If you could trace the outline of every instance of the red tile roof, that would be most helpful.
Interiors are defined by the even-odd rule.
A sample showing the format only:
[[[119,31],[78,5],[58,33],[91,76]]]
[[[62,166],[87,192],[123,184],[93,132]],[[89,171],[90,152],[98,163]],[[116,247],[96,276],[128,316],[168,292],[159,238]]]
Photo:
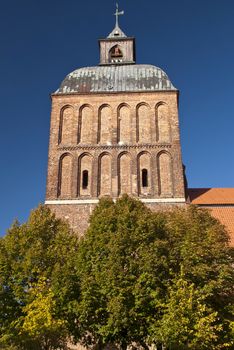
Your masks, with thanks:
[[[214,204],[233,204],[234,206],[234,188],[192,188],[187,190],[190,198],[191,203],[200,205],[209,204],[209,205]]]
[[[232,239],[232,243],[234,244],[234,206],[232,207],[225,206],[223,207],[212,207],[210,208],[212,216],[213,216],[218,219],[221,223],[225,225],[230,234]]]
[[[231,240],[230,244],[234,247],[234,188],[193,188],[188,190],[189,202],[196,205],[205,207],[210,209],[212,215],[219,220],[222,224],[226,226],[226,228],[230,235]]]

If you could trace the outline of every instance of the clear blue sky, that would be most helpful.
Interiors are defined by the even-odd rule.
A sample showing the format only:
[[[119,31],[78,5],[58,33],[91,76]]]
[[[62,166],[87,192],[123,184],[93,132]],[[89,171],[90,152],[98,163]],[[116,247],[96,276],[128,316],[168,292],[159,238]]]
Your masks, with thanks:
[[[115,2],[108,0],[97,1],[61,0],[14,0],[1,2],[0,23],[1,70],[0,99],[1,134],[0,141],[2,150],[0,180],[1,187],[0,234],[4,234],[16,216],[22,222],[26,220],[31,209],[44,201],[45,194],[50,114],[50,94],[56,90],[63,79],[68,73],[79,67],[97,65],[99,61],[98,38],[107,36],[114,26],[114,18]],[[161,1],[151,0],[119,1],[119,8],[125,10],[125,15],[120,17],[120,26],[127,35],[136,37],[137,62],[156,65],[166,71],[173,83],[180,91],[180,123],[183,161],[186,166],[189,187],[234,187],[234,48],[234,0],[167,0]]]

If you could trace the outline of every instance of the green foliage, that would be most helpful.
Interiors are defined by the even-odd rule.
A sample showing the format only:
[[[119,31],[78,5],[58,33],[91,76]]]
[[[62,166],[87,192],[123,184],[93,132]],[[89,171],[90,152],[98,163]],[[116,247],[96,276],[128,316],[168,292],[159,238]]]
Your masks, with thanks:
[[[51,340],[57,344],[54,339],[59,339],[59,345],[66,338],[65,321],[61,321],[61,311],[66,299],[68,290],[71,286],[73,274],[75,273],[73,260],[77,250],[78,241],[67,225],[53,215],[47,207],[40,206],[32,212],[27,223],[20,225],[16,222],[9,230],[6,236],[1,239],[0,246],[0,346],[8,348],[15,346],[20,349],[51,349],[58,348],[51,345]]]
[[[228,237],[223,226],[210,216],[209,212],[193,207],[162,212],[153,213],[139,201],[124,196],[114,204],[111,200],[102,200],[92,215],[88,231],[80,244],[77,262],[77,267],[80,283],[80,295],[76,305],[76,312],[79,323],[74,334],[86,344],[100,344],[115,343],[124,348],[133,342],[147,349],[149,344],[170,346],[174,349],[210,349],[227,348],[232,346],[229,323],[231,319],[230,307],[224,308],[233,298],[233,273],[231,251],[228,245]],[[181,269],[183,269],[183,278],[181,281]]]
[[[218,322],[217,313],[212,311],[206,304],[204,294],[192,284],[185,280],[183,275],[174,281],[173,285],[168,288],[168,294],[163,309],[163,315],[161,319],[151,326],[150,333],[151,342],[158,340],[172,349],[178,350],[183,349],[218,349],[219,347],[217,343],[219,335],[222,330],[222,325]]]
[[[25,343],[36,343],[40,349],[56,349],[60,348],[65,349],[66,345],[67,329],[65,321],[58,318],[57,319],[55,314],[56,310],[56,303],[55,296],[50,287],[48,286],[45,278],[41,278],[38,282],[33,284],[29,290],[30,298],[32,301],[22,308],[23,315],[14,323],[19,336],[24,338]]]
[[[83,343],[90,348],[104,349],[107,344],[115,344],[118,348],[125,349],[128,345],[140,349],[147,349],[151,346],[173,350],[234,349],[233,338],[234,327],[233,292],[233,259],[232,250],[228,244],[228,236],[223,226],[211,216],[208,211],[193,207],[181,208],[153,213],[141,202],[124,195],[114,203],[110,198],[101,199],[90,219],[90,225],[84,237],[79,241],[66,224],[54,216],[47,207],[41,206],[31,213],[28,221],[24,224],[14,223],[5,237],[0,240],[0,348],[13,350],[26,349],[39,350],[66,349],[67,339]]]

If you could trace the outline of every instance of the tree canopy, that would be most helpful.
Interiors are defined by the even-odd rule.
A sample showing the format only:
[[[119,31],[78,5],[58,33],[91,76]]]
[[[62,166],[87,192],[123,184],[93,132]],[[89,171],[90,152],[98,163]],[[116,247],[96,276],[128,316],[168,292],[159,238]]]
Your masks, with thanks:
[[[46,206],[40,206],[32,212],[27,222],[21,225],[16,221],[0,242],[0,348],[5,346],[6,350],[15,345],[17,349],[51,349],[66,348],[66,338],[68,334],[65,319],[60,317],[61,310],[68,294],[73,290],[71,285],[74,272],[74,259],[78,246],[78,239],[69,228],[67,224],[56,218]]]
[[[233,271],[231,250],[228,245],[228,236],[223,226],[206,211],[192,206],[185,209],[179,208],[170,211],[152,212],[139,201],[124,196],[115,203],[109,200],[102,200],[91,217],[89,229],[80,243],[78,254],[77,266],[80,282],[80,294],[77,306],[77,317],[79,321],[79,334],[87,343],[92,342],[101,344],[110,343],[120,344],[122,349],[134,343],[147,349],[149,345],[163,345],[172,349],[217,349],[232,346],[230,331],[231,313],[229,306],[233,300]]]
[[[200,349],[233,349],[233,316],[233,252],[229,245],[229,239],[224,227],[205,210],[190,206],[183,208],[153,212],[141,202],[125,195],[114,203],[110,198],[101,199],[91,216],[89,228],[84,236],[80,239],[70,230],[67,224],[56,218],[47,207],[41,206],[31,213],[28,222],[22,225],[15,223],[0,241],[0,347],[14,346],[18,349],[66,349],[68,340],[85,344],[89,348],[103,349],[110,344],[123,350],[129,347],[137,349]]]

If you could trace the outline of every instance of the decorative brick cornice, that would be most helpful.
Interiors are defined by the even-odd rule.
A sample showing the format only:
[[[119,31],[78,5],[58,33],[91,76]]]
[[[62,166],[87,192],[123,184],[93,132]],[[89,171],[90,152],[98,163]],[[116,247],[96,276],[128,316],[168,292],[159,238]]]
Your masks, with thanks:
[[[124,145],[120,145],[117,144],[113,145],[86,145],[66,146],[58,146],[58,150],[65,151],[85,150],[109,150],[114,149],[119,150],[138,149],[167,149],[172,147],[172,145],[170,144],[142,144]]]

